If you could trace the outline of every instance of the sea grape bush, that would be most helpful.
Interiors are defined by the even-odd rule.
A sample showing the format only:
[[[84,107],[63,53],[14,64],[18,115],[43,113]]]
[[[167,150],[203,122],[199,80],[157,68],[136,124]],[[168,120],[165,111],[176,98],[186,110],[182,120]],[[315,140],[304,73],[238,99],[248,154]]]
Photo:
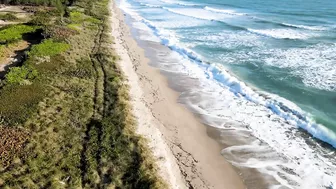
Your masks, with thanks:
[[[9,73],[6,76],[6,80],[9,84],[13,84],[26,85],[31,83],[30,81],[34,79],[38,76],[38,73],[36,69],[27,66],[24,66],[20,67],[15,67],[11,68]]]
[[[27,33],[31,33],[37,30],[39,28],[35,26],[21,25],[14,25],[2,29],[1,31],[0,29],[0,44],[6,44],[16,42],[22,39],[23,34]]]
[[[28,54],[31,57],[36,57],[53,56],[59,54],[69,49],[70,45],[62,42],[55,42],[51,39],[46,39],[48,40],[44,40],[41,44],[35,45],[33,46],[31,50]]]

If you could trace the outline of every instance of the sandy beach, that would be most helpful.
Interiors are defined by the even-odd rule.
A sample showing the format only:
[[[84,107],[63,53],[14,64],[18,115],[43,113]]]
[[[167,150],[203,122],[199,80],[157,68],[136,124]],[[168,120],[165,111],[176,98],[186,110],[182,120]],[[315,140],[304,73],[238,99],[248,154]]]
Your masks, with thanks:
[[[138,123],[138,133],[147,139],[150,147],[158,161],[158,166],[160,169],[160,173],[172,188],[212,188],[241,189],[245,188],[243,181],[235,170],[225,159],[221,154],[221,147],[219,143],[212,138],[208,136],[209,129],[194,115],[182,105],[177,102],[179,93],[170,88],[166,78],[161,74],[159,70],[149,65],[149,60],[145,55],[144,50],[139,47],[137,43],[132,37],[130,30],[124,20],[124,15],[114,3],[110,5],[111,14],[112,34],[114,41],[113,47],[120,57],[119,65],[123,71],[130,89],[131,101],[133,108],[133,113]]]

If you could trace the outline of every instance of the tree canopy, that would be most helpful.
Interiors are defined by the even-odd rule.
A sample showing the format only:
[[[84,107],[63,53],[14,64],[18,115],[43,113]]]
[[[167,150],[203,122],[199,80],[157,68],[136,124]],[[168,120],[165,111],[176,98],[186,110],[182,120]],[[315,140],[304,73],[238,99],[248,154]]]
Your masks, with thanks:
[[[56,6],[60,4],[60,3],[64,4],[68,4],[72,2],[71,0],[0,0],[1,3],[4,4],[21,5],[35,5],[52,6]]]

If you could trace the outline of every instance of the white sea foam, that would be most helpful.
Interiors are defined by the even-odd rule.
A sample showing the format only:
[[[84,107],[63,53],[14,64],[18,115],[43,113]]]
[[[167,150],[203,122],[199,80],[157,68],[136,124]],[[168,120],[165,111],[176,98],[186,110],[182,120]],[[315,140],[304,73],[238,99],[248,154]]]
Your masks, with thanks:
[[[265,44],[259,40],[260,38],[258,35],[252,34],[246,31],[239,31],[235,32],[222,30],[221,32],[215,33],[209,30],[201,31],[202,35],[199,35],[200,31],[196,30],[198,31],[191,31],[187,34],[191,35],[196,42],[192,42],[200,45],[205,45],[212,48],[224,48],[231,49],[245,47],[253,47],[262,46]],[[229,56],[224,56],[229,58],[231,57]]]
[[[314,135],[330,142],[336,141],[336,137],[332,133],[322,126],[316,124],[308,118],[302,110],[292,103],[288,102],[284,99],[274,96],[268,100],[261,96],[233,77],[223,70],[219,71],[215,66],[202,65],[200,62],[200,68],[207,68],[202,77],[198,71],[188,71],[187,74],[199,73],[191,77],[200,77],[206,80],[203,86],[198,87],[202,90],[192,91],[200,94],[204,93],[211,94],[211,97],[204,97],[200,99],[213,99],[214,102],[205,100],[201,102],[195,102],[188,104],[197,112],[207,116],[204,118],[210,120],[224,117],[233,120],[242,125],[248,125],[251,129],[253,135],[264,141],[279,153],[290,159],[291,163],[285,166],[289,169],[297,162],[301,165],[295,168],[296,175],[286,174],[286,178],[277,176],[282,169],[283,174],[287,173],[280,167],[285,162],[279,162],[269,167],[259,167],[253,162],[249,161],[245,164],[240,164],[241,166],[258,168],[259,171],[265,174],[271,175],[284,186],[289,186],[288,180],[289,178],[291,183],[296,183],[301,188],[312,177],[320,180],[309,184],[315,188],[320,188],[334,182],[333,176],[324,175],[326,171],[332,175],[336,170],[335,166],[325,165],[324,160],[315,157],[316,155],[305,142],[303,138],[296,139],[287,137],[289,131],[290,132],[298,126],[308,130]],[[165,39],[164,44],[181,54],[191,53],[185,56],[197,61],[198,57],[195,53],[185,50],[180,47],[173,42]],[[185,69],[192,69],[192,65],[186,65]],[[316,165],[308,165],[311,161],[316,161]],[[217,85],[211,84],[214,80],[218,82]],[[300,116],[305,117],[306,121],[301,119]],[[290,109],[291,111],[284,111],[284,109]],[[211,126],[221,127],[216,124]],[[283,108],[284,104],[286,104],[286,108]],[[185,96],[194,96],[190,94]],[[225,100],[221,99],[221,95]],[[211,124],[211,121],[206,122]],[[298,148],[302,149],[301,152]]]
[[[160,2],[168,4],[174,4],[178,2],[179,1],[173,0],[159,0]]]
[[[303,82],[308,86],[324,90],[332,91],[336,91],[336,44],[325,44],[323,45],[314,45],[304,49],[300,48],[292,48],[287,50],[277,49],[265,51],[264,54],[269,54],[265,60],[266,64],[277,67],[282,68],[290,68],[290,73],[298,77],[302,78]]]
[[[134,18],[138,20],[141,19],[140,15],[134,11],[133,12],[132,5],[125,0],[120,0],[119,5],[119,6],[124,12],[128,14]]]
[[[313,188],[321,188],[335,182],[335,173],[336,169],[335,165],[330,163],[329,160],[322,157],[318,157],[316,152],[301,138],[294,135],[297,131],[295,121],[287,121],[282,116],[286,117],[291,115],[284,115],[284,112],[274,104],[272,106],[276,111],[251,101],[245,100],[244,96],[237,94],[232,91],[242,90],[246,87],[243,83],[238,87],[238,83],[235,78],[229,78],[230,83],[236,83],[233,89],[221,83],[214,84],[210,77],[206,74],[213,75],[208,73],[203,75],[196,75],[201,79],[203,83],[195,89],[186,92],[182,95],[183,101],[187,103],[196,112],[202,115],[205,123],[214,127],[230,129],[234,129],[239,132],[244,131],[249,131],[254,136],[268,144],[276,152],[259,152],[264,148],[268,148],[258,143],[247,145],[253,155],[245,157],[240,153],[246,153],[245,146],[243,149],[238,146],[233,146],[222,151],[227,155],[231,152],[230,149],[234,148],[239,154],[229,159],[236,166],[241,167],[256,168],[262,173],[273,177],[283,186],[292,185],[288,188],[300,188],[305,189],[307,185]],[[270,99],[275,99],[280,102],[293,109],[299,111],[296,105],[278,97],[274,96]],[[252,95],[253,91],[246,89],[245,93],[251,96],[247,98],[256,99],[257,96]],[[233,126],[227,126],[227,120],[237,123]],[[188,69],[197,69],[191,66],[184,66]],[[262,96],[259,100],[266,101]],[[270,155],[274,156],[274,159],[269,158]],[[289,172],[286,170],[293,170],[294,173]],[[273,103],[269,102],[265,104],[271,105]],[[262,155],[262,157],[254,157],[258,155]],[[194,73],[200,73],[194,70]],[[280,178],[279,175],[285,175]],[[279,158],[284,157],[285,159]]]
[[[177,5],[189,7],[192,6],[192,7],[201,6],[199,4],[185,3],[179,2],[181,3],[176,3]]]
[[[160,5],[156,5],[152,4],[142,3],[140,2],[141,5],[151,8],[162,8],[162,6]]]
[[[206,80],[208,76],[203,76],[203,83],[195,89],[186,92],[182,95],[183,101],[187,103],[196,112],[202,115],[206,124],[216,127],[226,129],[236,130],[234,139],[236,139],[237,131],[249,131],[251,134],[269,145],[275,152],[259,152],[267,147],[261,145],[258,141],[249,145],[233,146],[224,150],[223,153],[227,156],[231,156],[230,161],[235,165],[239,167],[255,168],[264,174],[271,176],[279,182],[282,186],[286,186],[290,188],[322,188],[336,182],[335,177],[336,166],[327,159],[318,155],[318,153],[308,145],[302,137],[296,137],[298,131],[296,127],[297,122],[284,118],[292,115],[283,112],[281,108],[275,104],[285,103],[287,107],[293,110],[294,114],[304,113],[294,104],[275,96],[271,97],[273,104],[262,97],[259,99],[266,102],[266,106],[247,100],[245,100],[245,97],[232,92],[237,90],[230,87],[226,90],[222,83],[213,84],[211,80]],[[246,94],[251,96],[247,98],[255,99],[252,90],[246,90]],[[241,153],[246,154],[246,148],[251,149],[250,156],[243,157]],[[227,120],[237,123],[233,126],[226,126]],[[232,149],[235,149],[239,154],[232,156]],[[241,87],[234,86],[240,90],[245,88],[244,84],[240,84]],[[237,83],[235,78],[231,78],[231,83]],[[325,130],[323,125],[315,130]],[[188,70],[194,67],[185,66]],[[272,107],[272,109],[267,108],[267,105]],[[274,159],[269,157],[274,155]],[[333,135],[329,136],[336,139]],[[325,133],[331,133],[330,131]]]
[[[149,33],[147,32],[149,29],[146,25],[140,22],[133,22],[132,25],[132,27],[138,29],[138,31],[146,31],[144,32],[140,32],[139,34],[139,38],[144,41],[159,42],[157,43],[161,42],[161,39],[154,35],[147,34]]]
[[[196,4],[185,2],[173,0],[159,0],[162,2],[166,4],[173,4],[183,6],[188,6],[186,7],[191,6],[198,6],[200,5]]]
[[[309,39],[307,38],[317,36],[311,33],[308,33],[296,30],[288,29],[250,29],[249,27],[248,31],[249,31],[256,34],[274,38],[281,39]]]
[[[296,28],[304,29],[308,30],[319,31],[325,31],[329,29],[330,28],[328,28],[324,26],[314,26],[298,25],[286,23],[282,23],[282,25],[291,27]]]
[[[264,174],[272,177],[282,186],[286,186],[289,188],[323,188],[336,183],[336,168],[335,163],[320,155],[312,146],[308,145],[303,137],[296,137],[300,132],[296,129],[299,127],[303,128],[316,137],[329,143],[336,147],[336,135],[323,126],[315,123],[309,116],[294,104],[286,100],[275,95],[261,95],[250,88],[236,78],[232,76],[223,68],[219,65],[211,64],[204,64],[201,57],[194,52],[182,46],[175,34],[160,28],[153,23],[141,17],[140,21],[145,24],[151,29],[153,33],[161,39],[161,43],[167,46],[173,50],[173,57],[181,57],[178,64],[171,64],[165,68],[176,72],[180,72],[189,77],[197,79],[200,85],[192,87],[181,95],[181,99],[194,111],[199,114],[203,115],[203,119],[208,125],[224,129],[236,130],[235,136],[239,136],[240,132],[248,132],[263,142],[257,142],[247,145],[233,146],[223,150],[223,154],[235,165],[239,167],[246,167],[255,168]],[[250,151],[251,156],[247,156],[235,155],[235,153]],[[273,188],[281,188],[277,183]],[[228,120],[234,123],[228,126]],[[249,139],[246,137],[240,140],[244,140]],[[167,56],[165,53],[160,56]]]
[[[223,31],[224,37],[219,34],[210,36],[202,36],[194,37],[197,39],[211,47],[212,46],[231,49],[237,47],[247,46],[248,47],[254,47],[258,49],[257,51],[243,50],[224,53],[226,54],[215,54],[218,61],[228,64],[243,64],[243,60],[247,60],[254,63],[256,67],[265,65],[272,67],[280,68],[287,71],[288,74],[282,76],[283,78],[288,77],[294,77],[302,80],[305,86],[328,91],[336,91],[336,44],[324,44],[312,45],[305,48],[275,49],[271,47],[267,47],[266,43],[262,41],[252,34],[248,34],[244,32],[231,33],[233,32],[226,33]]]
[[[245,13],[239,13],[234,10],[228,9],[219,9],[213,8],[206,6],[205,5],[204,9],[209,11],[219,13],[232,15],[241,16],[248,15]]]
[[[208,20],[198,19],[196,19],[192,17],[186,17],[182,15],[178,14],[172,14],[163,10],[159,10],[154,12],[158,14],[156,14],[155,19],[153,22],[155,25],[159,25],[162,27],[171,29],[175,28],[178,29],[192,27],[211,24]],[[146,12],[146,10],[145,10],[141,10],[139,11]]]
[[[189,17],[191,17],[199,19],[213,21],[226,19],[231,17],[231,15],[215,14],[217,13],[210,12],[203,9],[197,8],[168,8],[164,7],[162,8],[170,12],[181,15]]]
[[[155,21],[154,23],[157,25],[163,26],[168,29],[179,29],[192,27],[196,27],[202,25],[209,25],[209,23],[207,21],[190,18],[185,18],[183,19],[177,20],[173,22],[170,20],[169,19],[160,21]]]

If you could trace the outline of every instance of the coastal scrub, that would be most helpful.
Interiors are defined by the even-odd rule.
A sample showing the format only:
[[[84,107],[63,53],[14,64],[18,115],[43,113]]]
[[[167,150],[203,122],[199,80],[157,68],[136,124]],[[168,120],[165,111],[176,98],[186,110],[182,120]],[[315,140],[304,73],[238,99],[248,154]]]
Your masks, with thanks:
[[[8,73],[0,91],[0,128],[6,128],[21,129],[16,133],[28,133],[19,142],[9,141],[13,146],[7,147],[6,155],[0,154],[0,187],[9,188],[143,188],[167,188],[157,172],[157,167],[150,151],[147,147],[146,141],[135,133],[136,124],[130,111],[128,89],[124,82],[124,78],[117,65],[118,58],[111,48],[110,29],[108,17],[108,0],[93,1],[87,0],[78,0],[73,3],[71,7],[64,7],[65,13],[61,17],[56,14],[37,13],[32,27],[41,27],[46,37],[41,43],[33,46],[28,53],[28,58],[21,67],[14,68]],[[76,30],[72,30],[69,26],[75,26]],[[76,11],[83,9],[83,12]]]

